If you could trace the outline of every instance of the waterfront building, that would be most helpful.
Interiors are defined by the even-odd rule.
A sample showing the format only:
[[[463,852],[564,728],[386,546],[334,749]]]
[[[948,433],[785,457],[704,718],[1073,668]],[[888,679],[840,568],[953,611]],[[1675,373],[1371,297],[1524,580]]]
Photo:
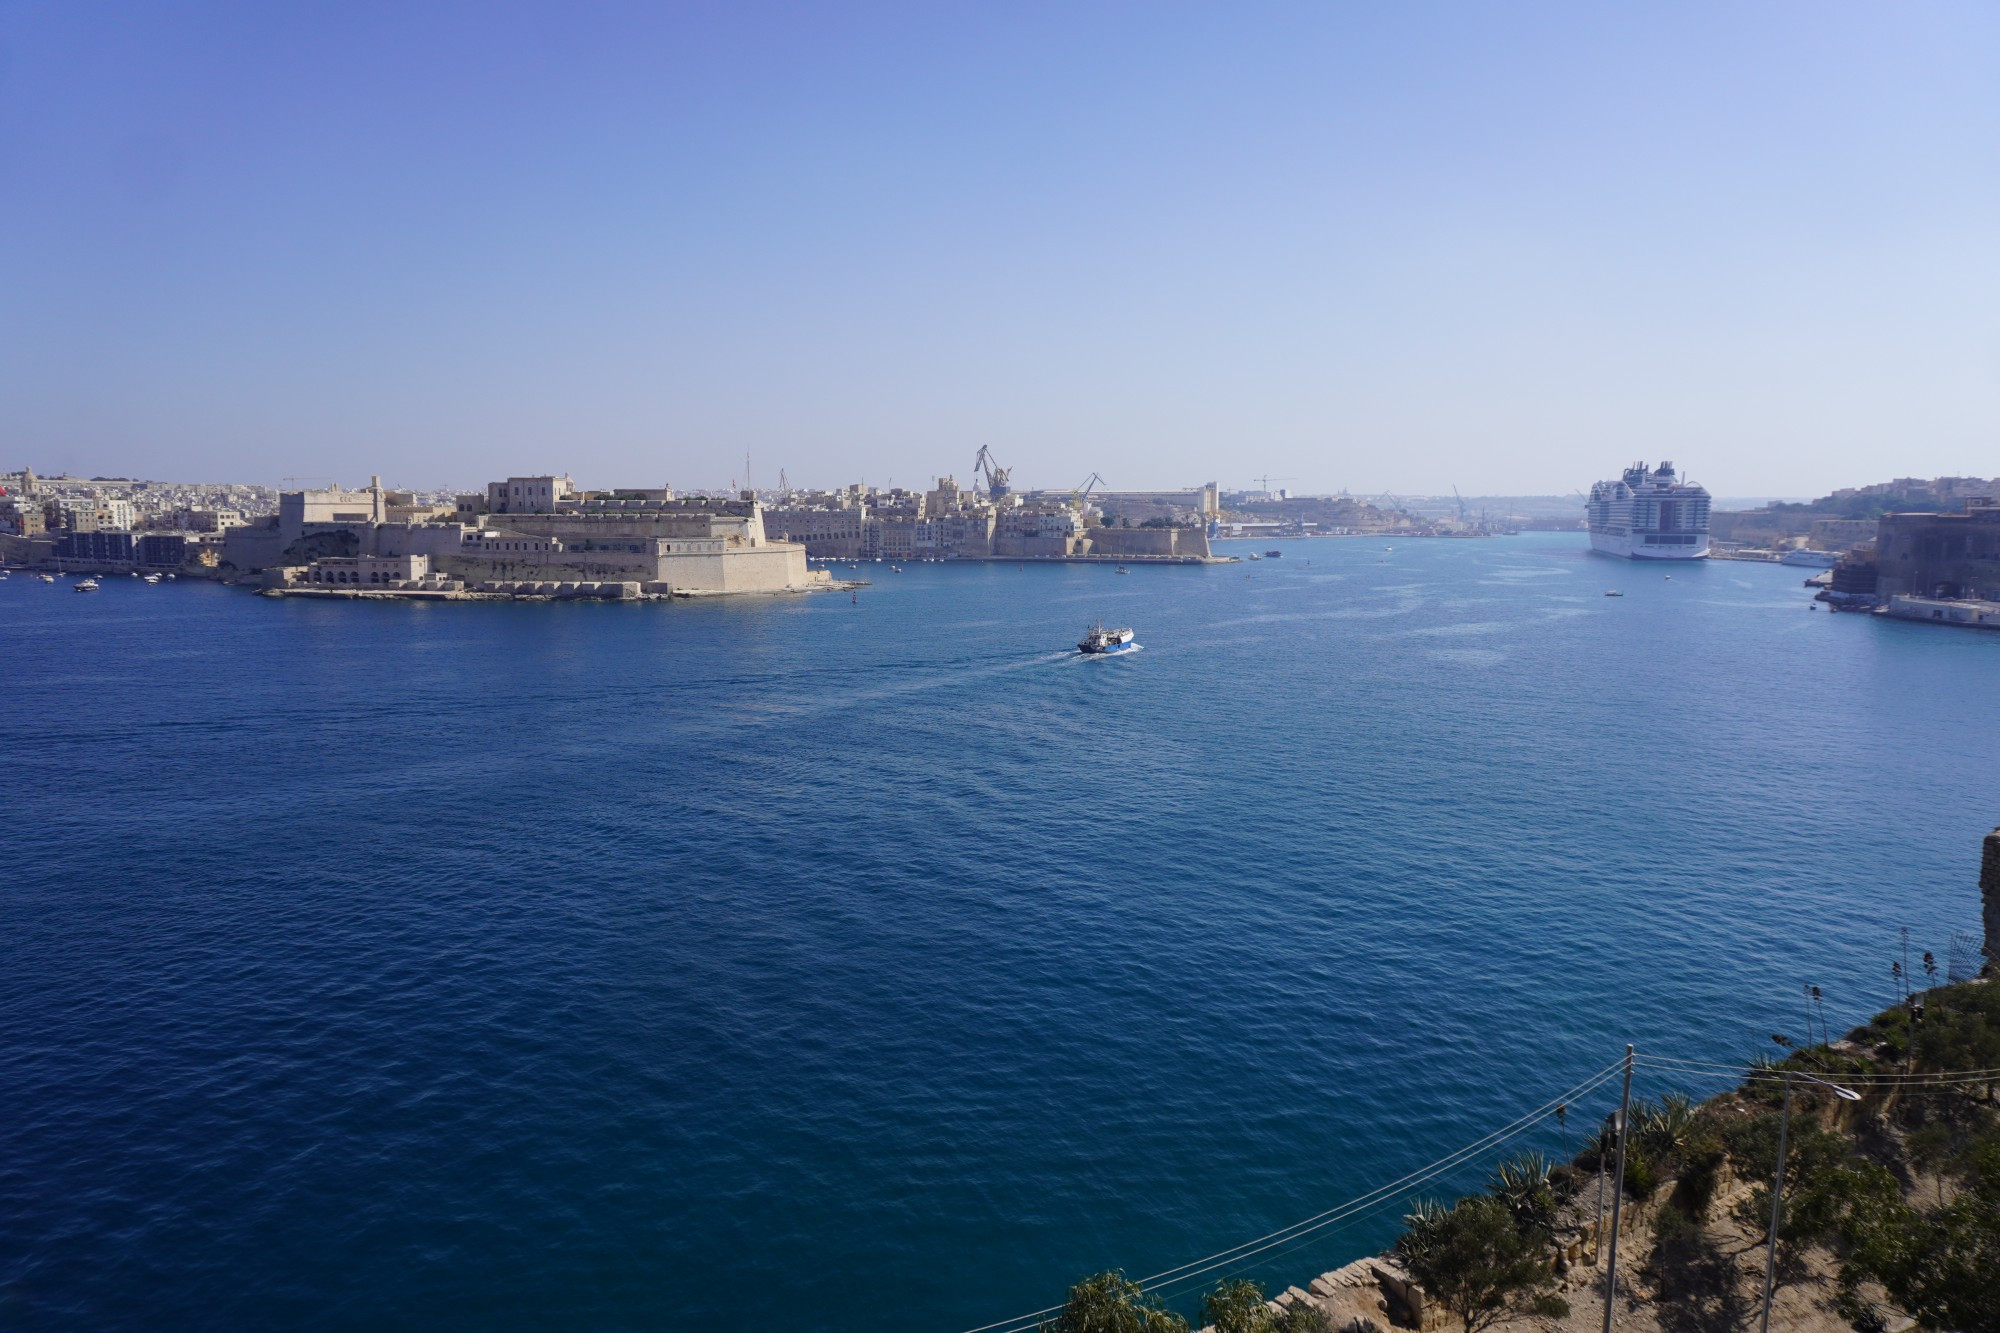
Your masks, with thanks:
[[[56,540],[52,553],[58,562],[81,564],[95,567],[130,566],[135,562],[135,538],[130,531],[91,531],[65,531]]]
[[[554,513],[562,503],[575,495],[575,486],[568,476],[545,475],[530,477],[511,477],[503,481],[488,483],[485,512],[491,514],[541,514]]]
[[[338,488],[280,493],[278,516],[279,529],[295,541],[308,526],[381,523],[387,521],[387,499],[378,476],[374,476],[365,490],[349,491]]]
[[[138,565],[151,569],[168,570],[178,569],[188,562],[191,544],[185,535],[176,533],[144,533],[137,536],[135,558]]]
[[[1885,515],[1879,521],[1874,553],[1879,595],[1885,598],[1898,595],[1958,599],[2000,596],[2000,500],[1982,496],[1967,499],[1962,510],[1955,514],[1899,513]]]
[[[28,537],[40,536],[48,530],[46,516],[41,505],[25,497],[9,497],[0,502],[0,530],[13,535]]]
[[[863,557],[864,509],[858,505],[843,505],[823,508],[789,505],[766,512],[766,528],[778,539],[802,543],[812,558],[857,559]]]
[[[1820,550],[1838,552],[1847,551],[1875,540],[1878,532],[1877,520],[1872,519],[1816,519],[1811,522],[1808,535],[1809,544]]]
[[[404,587],[431,579],[431,571],[428,556],[407,554],[398,556],[331,557],[313,562],[304,573],[302,581],[313,586],[373,587],[378,589]]]

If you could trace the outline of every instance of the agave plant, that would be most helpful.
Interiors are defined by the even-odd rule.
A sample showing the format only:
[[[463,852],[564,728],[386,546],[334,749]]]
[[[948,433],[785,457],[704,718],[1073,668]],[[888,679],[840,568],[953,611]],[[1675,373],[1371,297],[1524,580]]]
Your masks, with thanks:
[[[1490,1192],[1507,1210],[1520,1234],[1546,1237],[1553,1233],[1556,1218],[1557,1203],[1551,1177],[1552,1165],[1546,1155],[1538,1151],[1524,1151],[1501,1161],[1489,1181]]]
[[[1490,1181],[1491,1190],[1497,1197],[1512,1193],[1549,1188],[1552,1165],[1547,1156],[1539,1151],[1524,1151],[1499,1162]]]
[[[1435,1199],[1416,1198],[1412,1202],[1411,1211],[1403,1216],[1404,1230],[1395,1247],[1406,1265],[1416,1265],[1437,1246],[1442,1226],[1451,1209]]]
[[[1697,1115],[1693,1103],[1685,1094],[1671,1093],[1665,1096],[1658,1107],[1648,1107],[1636,1120],[1637,1133],[1649,1155],[1659,1161],[1676,1157],[1692,1137],[1697,1127]]]

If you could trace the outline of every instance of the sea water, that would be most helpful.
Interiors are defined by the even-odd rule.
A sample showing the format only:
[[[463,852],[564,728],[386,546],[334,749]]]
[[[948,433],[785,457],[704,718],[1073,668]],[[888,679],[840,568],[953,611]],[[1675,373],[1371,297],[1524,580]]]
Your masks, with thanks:
[[[1901,928],[1938,957],[1975,921],[1978,839],[2000,819],[2000,636],[1812,612],[1798,569],[1717,562],[1666,570],[1590,556],[1578,534],[1478,541],[1293,540],[1281,559],[1201,568],[863,564],[859,594],[603,605],[274,601],[202,582],[113,579],[90,598],[19,576],[0,584],[0,830],[0,1326],[33,1328],[968,1328],[1050,1304],[1088,1271],[1152,1272],[1261,1235],[1439,1159],[1624,1054],[1744,1059],[1806,1029],[1808,984],[1836,1031],[1889,1002]],[[1285,1286],[1386,1242],[1405,1197],[1226,1271]],[[1560,1151],[1610,1106],[1609,1087],[1508,1145]],[[1135,627],[1145,652],[1087,661],[1071,647],[1092,620]],[[1431,1190],[1477,1182],[1486,1157]]]

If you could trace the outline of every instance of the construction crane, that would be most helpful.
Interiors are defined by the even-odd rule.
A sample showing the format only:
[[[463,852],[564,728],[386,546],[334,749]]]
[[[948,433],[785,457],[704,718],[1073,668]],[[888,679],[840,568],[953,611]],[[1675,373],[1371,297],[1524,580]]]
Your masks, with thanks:
[[[1282,481],[1296,479],[1291,477],[1278,477],[1264,476],[1255,478],[1268,499],[1272,494],[1269,484],[1273,481]]]
[[[1073,488],[1070,502],[1073,509],[1081,512],[1084,507],[1084,502],[1092,489],[1103,481],[1100,475],[1094,471],[1084,482]]]
[[[996,500],[1009,494],[1010,470],[1000,466],[988,447],[981,445],[976,455],[974,466],[975,478],[983,472],[989,496]]]

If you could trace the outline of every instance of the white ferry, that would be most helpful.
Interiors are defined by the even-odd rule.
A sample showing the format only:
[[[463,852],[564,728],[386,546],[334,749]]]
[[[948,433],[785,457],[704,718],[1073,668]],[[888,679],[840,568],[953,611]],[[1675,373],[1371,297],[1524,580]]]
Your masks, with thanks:
[[[1672,463],[1664,461],[1650,472],[1642,461],[1625,470],[1620,479],[1595,483],[1587,503],[1587,516],[1593,551],[1638,560],[1698,560],[1709,556],[1710,496],[1704,487],[1677,479]]]
[[[1837,553],[1803,549],[1794,549],[1787,552],[1780,558],[1779,563],[1786,565],[1831,569],[1840,563],[1840,557]]]

